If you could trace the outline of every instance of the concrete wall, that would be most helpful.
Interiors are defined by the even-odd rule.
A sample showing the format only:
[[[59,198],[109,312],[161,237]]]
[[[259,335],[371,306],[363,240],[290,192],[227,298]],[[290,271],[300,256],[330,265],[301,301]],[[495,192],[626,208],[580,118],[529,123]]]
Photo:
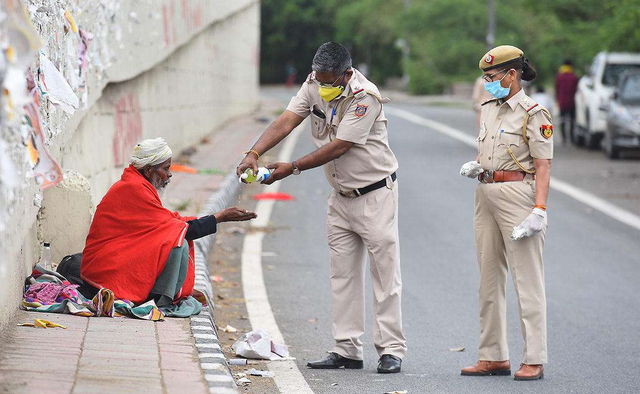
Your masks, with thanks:
[[[43,192],[38,190],[25,160],[24,146],[16,135],[16,125],[3,114],[0,141],[4,144],[21,181],[17,187],[7,188],[0,175],[0,327],[6,323],[20,303],[23,282],[38,258],[40,242],[51,241],[55,262],[65,255],[81,251],[93,210],[112,183],[118,179],[135,143],[141,139],[160,136],[165,137],[175,153],[197,142],[232,117],[251,112],[258,104],[259,22],[259,0],[144,0],[133,1],[103,0],[29,0],[23,2],[28,6],[30,17],[43,41],[43,50],[70,82],[81,102],[74,114],[68,114],[41,98],[41,113],[46,141],[53,156],[65,171],[65,181]],[[77,47],[79,39],[68,32],[69,26],[62,16],[63,10],[70,10],[81,30],[93,32],[86,70],[79,70],[74,53],[68,49]],[[73,75],[82,75],[80,83],[72,83]],[[36,60],[31,69],[38,69]]]

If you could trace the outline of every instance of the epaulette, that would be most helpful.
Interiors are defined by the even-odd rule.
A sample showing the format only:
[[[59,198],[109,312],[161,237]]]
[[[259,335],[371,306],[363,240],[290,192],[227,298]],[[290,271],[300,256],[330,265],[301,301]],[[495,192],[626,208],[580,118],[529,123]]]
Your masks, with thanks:
[[[491,98],[481,103],[481,106],[485,106],[484,105],[494,101],[499,100],[495,98]]]
[[[525,110],[528,113],[530,117],[542,110],[545,108],[534,101],[529,97],[525,95],[524,97],[520,99],[519,103]]]
[[[353,94],[353,95],[356,99],[360,99],[364,98],[367,94],[367,93],[363,87],[359,84],[355,78],[354,77],[354,82],[351,83],[351,87]]]

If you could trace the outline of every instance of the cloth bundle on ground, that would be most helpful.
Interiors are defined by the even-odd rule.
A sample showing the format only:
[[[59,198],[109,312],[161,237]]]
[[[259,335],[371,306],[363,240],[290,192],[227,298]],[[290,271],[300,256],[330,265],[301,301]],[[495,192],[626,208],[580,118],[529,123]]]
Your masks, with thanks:
[[[81,274],[82,253],[78,253],[73,255],[65,256],[57,268],[57,273],[67,279],[73,285],[77,285],[77,290],[87,299],[93,299],[101,290],[96,288],[85,282],[80,278]],[[175,304],[171,302],[164,305],[156,305],[167,317],[188,317],[200,313],[204,302],[195,297],[202,296],[202,300],[206,299],[202,293],[194,291],[194,296],[181,299]]]
[[[164,207],[154,186],[132,165],[124,170],[122,178],[111,187],[97,208],[86,242],[82,257],[81,276],[82,280],[99,289],[106,288],[111,289],[117,298],[129,300],[136,304],[146,302],[157,287],[157,282],[173,250],[183,249],[186,255],[185,235],[189,226],[187,222],[196,218],[180,216],[177,212],[171,212]],[[194,249],[192,241],[188,241],[188,269],[175,274],[181,287],[176,290],[175,294],[165,294],[177,305],[180,300],[189,298],[193,291],[195,276]]]
[[[166,315],[158,309],[153,301],[136,306],[130,301],[116,299],[113,292],[108,289],[101,289],[92,299],[88,299],[75,290],[79,285],[73,285],[58,273],[44,269],[41,265],[36,265],[31,276],[27,278],[22,304],[25,310],[52,313],[64,313],[83,316],[103,316],[114,317],[125,316],[154,321],[163,320]]]

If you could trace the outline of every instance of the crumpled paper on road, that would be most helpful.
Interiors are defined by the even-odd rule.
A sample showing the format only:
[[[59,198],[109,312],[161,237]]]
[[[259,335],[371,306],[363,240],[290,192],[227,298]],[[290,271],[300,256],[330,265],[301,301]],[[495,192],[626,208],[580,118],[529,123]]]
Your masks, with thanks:
[[[286,346],[274,343],[266,332],[260,329],[246,333],[243,335],[236,341],[232,347],[236,354],[236,355],[250,359],[277,360],[282,358],[289,357],[289,352]]]

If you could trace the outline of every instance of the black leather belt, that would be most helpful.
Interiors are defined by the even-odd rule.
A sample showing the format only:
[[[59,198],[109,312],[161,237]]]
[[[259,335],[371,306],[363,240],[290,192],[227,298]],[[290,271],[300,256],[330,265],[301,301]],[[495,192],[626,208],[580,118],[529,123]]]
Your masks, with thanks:
[[[362,188],[347,192],[337,192],[344,197],[355,198],[376,190],[386,186],[386,178],[382,180],[375,183]],[[391,178],[395,183],[397,177],[395,172],[391,174]]]

